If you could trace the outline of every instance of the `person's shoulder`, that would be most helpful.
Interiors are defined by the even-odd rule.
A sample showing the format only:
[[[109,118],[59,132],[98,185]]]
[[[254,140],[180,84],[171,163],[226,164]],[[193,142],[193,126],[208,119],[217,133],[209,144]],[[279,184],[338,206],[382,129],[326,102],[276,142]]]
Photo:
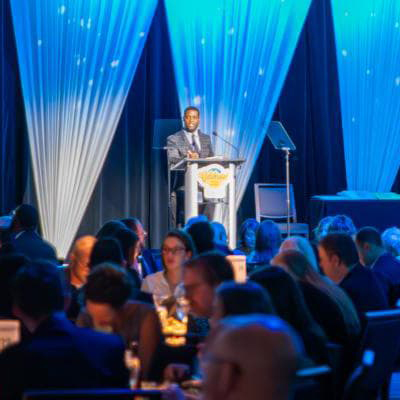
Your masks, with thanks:
[[[198,133],[199,137],[206,140],[210,140],[210,135],[204,132],[199,130]]]
[[[124,344],[123,340],[119,335],[115,334],[106,333],[95,331],[94,329],[90,328],[79,327],[75,327],[75,336],[82,342],[88,343],[88,346],[109,346],[115,348],[123,348]]]
[[[178,139],[183,133],[184,135],[184,131],[182,129],[172,134],[167,137],[167,140],[171,140]]]

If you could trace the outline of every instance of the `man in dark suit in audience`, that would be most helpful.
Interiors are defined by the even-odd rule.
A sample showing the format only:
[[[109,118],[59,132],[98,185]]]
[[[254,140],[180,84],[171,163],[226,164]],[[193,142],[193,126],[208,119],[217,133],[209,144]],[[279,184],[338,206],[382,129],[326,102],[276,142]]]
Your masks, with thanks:
[[[64,301],[63,285],[56,267],[52,264],[45,261],[28,264],[18,272],[13,289],[14,313],[23,323],[33,336],[17,344],[9,347],[0,354],[0,391],[2,399],[20,399],[26,389],[61,389],[113,387],[126,387],[128,382],[128,373],[124,364],[124,345],[122,339],[116,335],[104,334],[87,329],[78,328],[67,319],[63,311]]]
[[[167,138],[167,149],[168,161],[170,165],[175,164],[184,158],[190,158],[194,159],[210,157],[214,155],[210,138],[210,136],[201,132],[199,128],[200,120],[200,112],[198,108],[189,105],[184,112],[184,128],[177,132]],[[177,224],[184,225],[183,216],[183,181],[182,176],[175,175],[176,178],[172,184],[171,202],[172,226],[177,226]],[[211,206],[209,214],[214,210]]]
[[[20,253],[32,260],[41,259],[45,259],[53,262],[57,262],[56,252],[53,246],[49,243],[41,238],[37,232],[39,221],[38,211],[33,206],[26,204],[22,204],[15,209],[12,227],[13,234],[11,241],[15,248],[16,252]]]
[[[361,264],[373,271],[387,288],[389,295],[389,302],[391,306],[395,306],[400,296],[400,262],[391,254],[385,251],[380,233],[373,227],[365,227],[360,229],[356,236],[356,244]]]
[[[324,237],[318,244],[318,251],[321,267],[323,271],[330,279],[341,287],[349,296],[352,300],[359,314],[374,310],[380,310],[389,308],[387,296],[381,283],[374,273],[370,270],[362,266],[358,262],[358,254],[355,244],[350,236],[345,234],[331,234]]]

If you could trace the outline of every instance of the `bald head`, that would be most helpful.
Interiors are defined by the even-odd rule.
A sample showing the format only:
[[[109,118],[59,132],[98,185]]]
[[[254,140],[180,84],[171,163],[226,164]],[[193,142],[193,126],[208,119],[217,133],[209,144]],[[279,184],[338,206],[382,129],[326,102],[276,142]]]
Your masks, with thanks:
[[[301,351],[301,345],[291,328],[277,317],[261,315],[244,316],[225,318],[217,328],[208,346],[204,356],[204,398],[208,400],[221,399],[268,399],[281,400],[289,398],[291,383],[295,375],[298,355]]]
[[[71,284],[77,287],[79,287],[86,283],[86,280],[89,273],[89,262],[91,253],[94,246],[97,240],[94,236],[87,235],[79,238],[76,240],[70,254]]]

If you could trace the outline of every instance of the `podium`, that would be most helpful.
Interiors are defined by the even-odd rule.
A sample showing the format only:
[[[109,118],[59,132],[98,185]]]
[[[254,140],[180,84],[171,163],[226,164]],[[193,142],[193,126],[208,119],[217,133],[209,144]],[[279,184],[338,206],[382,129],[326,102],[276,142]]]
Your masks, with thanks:
[[[185,223],[189,219],[198,215],[199,204],[215,204],[222,203],[228,205],[228,224],[227,229],[229,245],[232,249],[236,247],[236,192],[235,185],[236,169],[246,160],[240,159],[226,159],[219,157],[209,157],[211,158],[195,159],[184,158],[170,168],[173,171],[185,171]]]

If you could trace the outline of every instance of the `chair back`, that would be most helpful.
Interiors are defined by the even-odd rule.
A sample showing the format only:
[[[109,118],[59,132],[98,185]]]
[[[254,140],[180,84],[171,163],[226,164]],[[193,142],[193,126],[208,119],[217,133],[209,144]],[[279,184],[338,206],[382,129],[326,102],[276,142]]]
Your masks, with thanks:
[[[287,218],[287,203],[286,184],[255,183],[254,187],[256,216],[257,221],[261,222],[261,219],[284,220]],[[297,222],[297,220],[294,193],[292,184],[290,184],[290,205],[289,216],[293,222]]]
[[[257,183],[254,187],[255,198],[256,218],[259,223],[264,219],[270,219],[276,221],[283,238],[289,235],[289,234],[294,235],[304,236],[308,238],[309,234],[309,228],[308,224],[302,223],[297,223],[297,217],[293,187],[290,183],[289,190],[290,205],[289,212],[289,218],[291,222],[287,226],[287,201],[286,184],[279,184]]]
[[[355,371],[362,369],[362,373],[358,374],[357,379],[351,378],[347,385],[345,398],[362,398],[356,396],[361,392],[363,397],[367,396],[367,393],[379,393],[390,377],[395,367],[400,351],[400,310],[385,310],[381,311],[366,312],[366,319],[367,321],[357,358]],[[364,355],[369,353],[373,355],[373,360],[370,364],[366,366],[363,360]]]

